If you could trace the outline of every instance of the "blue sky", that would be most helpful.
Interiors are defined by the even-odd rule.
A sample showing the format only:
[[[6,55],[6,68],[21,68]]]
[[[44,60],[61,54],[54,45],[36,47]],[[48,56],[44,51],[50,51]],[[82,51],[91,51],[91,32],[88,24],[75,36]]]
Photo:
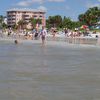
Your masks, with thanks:
[[[77,20],[78,15],[85,12],[88,8],[96,6],[100,7],[100,0],[1,0],[0,3],[0,15],[6,15],[6,10],[13,8],[28,8],[37,9],[41,9],[46,10],[47,14],[46,12],[46,17],[54,15],[59,15],[69,17],[73,20]]]

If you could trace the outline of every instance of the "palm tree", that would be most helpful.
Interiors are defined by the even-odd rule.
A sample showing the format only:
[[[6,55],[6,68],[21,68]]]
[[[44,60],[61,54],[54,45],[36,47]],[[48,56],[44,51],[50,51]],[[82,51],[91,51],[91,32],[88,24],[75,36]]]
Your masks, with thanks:
[[[20,29],[25,29],[26,27],[27,22],[23,20],[21,20],[17,23]]]
[[[36,28],[37,23],[38,24],[42,24],[42,21],[43,20],[39,19],[30,18],[30,21],[28,21],[32,24],[32,28]]]
[[[4,22],[4,18],[1,14],[0,17],[0,26],[2,29],[3,20]]]

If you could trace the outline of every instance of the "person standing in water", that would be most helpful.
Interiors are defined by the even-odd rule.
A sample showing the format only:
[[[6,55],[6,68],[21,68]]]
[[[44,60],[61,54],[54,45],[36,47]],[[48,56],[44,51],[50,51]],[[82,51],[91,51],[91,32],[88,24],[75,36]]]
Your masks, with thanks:
[[[42,46],[46,45],[45,44],[45,40],[47,33],[47,31],[43,25],[42,28],[42,29],[40,33],[41,38],[42,42]]]
[[[14,43],[17,44],[18,44],[18,40],[15,40]]]

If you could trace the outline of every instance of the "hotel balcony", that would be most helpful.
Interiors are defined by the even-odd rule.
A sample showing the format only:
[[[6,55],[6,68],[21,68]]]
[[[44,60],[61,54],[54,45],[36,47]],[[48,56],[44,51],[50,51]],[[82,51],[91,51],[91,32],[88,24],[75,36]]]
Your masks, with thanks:
[[[7,15],[16,15],[16,13],[7,13]]]

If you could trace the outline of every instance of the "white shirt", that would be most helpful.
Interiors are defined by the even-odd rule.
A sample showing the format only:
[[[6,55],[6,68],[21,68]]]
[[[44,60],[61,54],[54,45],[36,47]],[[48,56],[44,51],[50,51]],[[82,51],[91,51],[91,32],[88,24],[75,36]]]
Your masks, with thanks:
[[[41,31],[41,35],[46,36],[47,34],[47,33],[46,29],[44,29]]]

